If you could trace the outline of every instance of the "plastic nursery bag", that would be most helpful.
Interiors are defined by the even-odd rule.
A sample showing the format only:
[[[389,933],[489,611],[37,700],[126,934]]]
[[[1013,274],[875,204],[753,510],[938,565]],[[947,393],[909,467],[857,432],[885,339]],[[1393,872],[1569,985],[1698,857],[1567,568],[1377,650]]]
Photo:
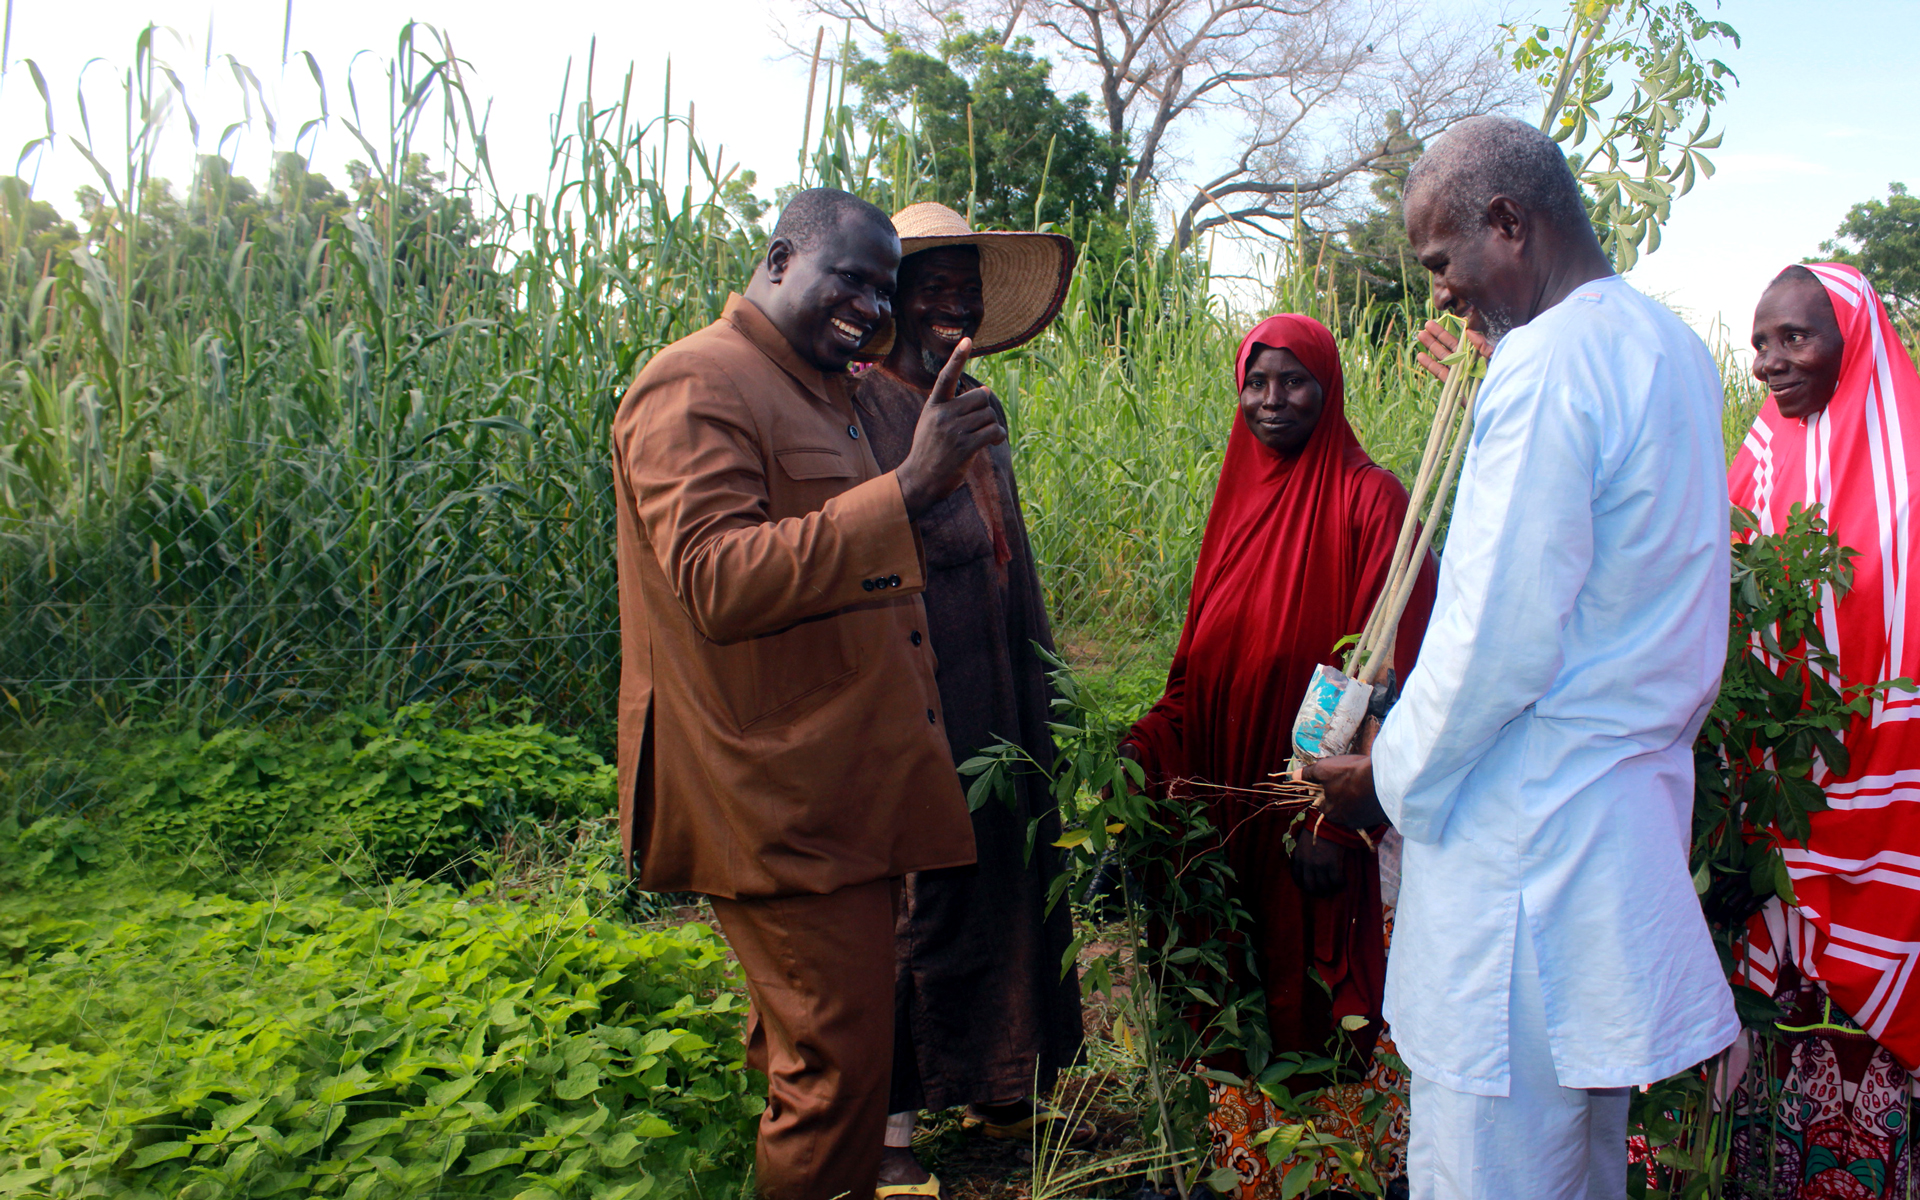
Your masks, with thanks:
[[[1313,672],[1293,728],[1293,742],[1296,753],[1306,762],[1346,752],[1366,715],[1372,698],[1372,689],[1362,682],[1352,679],[1336,668],[1321,663]]]

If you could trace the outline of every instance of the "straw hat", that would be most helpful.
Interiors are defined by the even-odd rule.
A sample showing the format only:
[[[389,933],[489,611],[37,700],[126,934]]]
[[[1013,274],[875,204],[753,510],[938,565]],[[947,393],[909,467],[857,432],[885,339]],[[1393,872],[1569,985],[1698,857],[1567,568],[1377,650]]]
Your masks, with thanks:
[[[927,202],[910,205],[892,217],[904,258],[920,251],[948,245],[975,245],[979,250],[983,292],[983,318],[973,340],[975,357],[1016,347],[1038,335],[1056,316],[1064,300],[1076,257],[1076,249],[1070,238],[1052,233],[972,231],[962,215],[942,204]],[[894,339],[891,323],[864,348],[861,358],[884,359]]]

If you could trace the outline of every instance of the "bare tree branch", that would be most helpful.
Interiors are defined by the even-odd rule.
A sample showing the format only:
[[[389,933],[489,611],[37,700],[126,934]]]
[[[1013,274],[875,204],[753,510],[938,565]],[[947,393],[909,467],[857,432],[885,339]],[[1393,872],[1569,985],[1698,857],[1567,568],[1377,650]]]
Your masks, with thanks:
[[[1412,0],[795,0],[816,14],[922,46],[932,45],[956,23],[1011,38],[1018,24],[1060,65],[1062,82],[1085,81],[1104,112],[1107,130],[1134,158],[1126,196],[1189,194],[1176,208],[1175,244],[1182,249],[1205,230],[1236,223],[1271,235],[1271,224],[1339,203],[1356,182],[1463,118],[1508,107],[1519,99],[1520,83],[1502,62],[1490,24],[1440,26],[1415,16]],[[1233,148],[1208,167],[1206,183],[1188,183],[1185,156],[1217,141],[1228,130]]]

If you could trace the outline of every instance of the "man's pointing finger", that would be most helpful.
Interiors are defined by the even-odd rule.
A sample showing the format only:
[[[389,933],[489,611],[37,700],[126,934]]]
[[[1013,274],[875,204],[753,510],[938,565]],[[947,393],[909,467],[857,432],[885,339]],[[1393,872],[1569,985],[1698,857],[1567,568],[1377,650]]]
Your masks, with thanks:
[[[942,404],[951,398],[970,355],[972,343],[970,338],[962,338],[956,346],[947,363],[939,375],[930,396],[930,403]]]

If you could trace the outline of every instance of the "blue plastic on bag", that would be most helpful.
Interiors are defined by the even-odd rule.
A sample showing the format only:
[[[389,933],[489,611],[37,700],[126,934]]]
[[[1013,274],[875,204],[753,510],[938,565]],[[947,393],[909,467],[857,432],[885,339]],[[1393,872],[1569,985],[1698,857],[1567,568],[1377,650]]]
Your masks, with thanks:
[[[1293,727],[1293,742],[1296,752],[1307,761],[1347,752],[1372,700],[1370,687],[1323,663],[1315,668]]]

